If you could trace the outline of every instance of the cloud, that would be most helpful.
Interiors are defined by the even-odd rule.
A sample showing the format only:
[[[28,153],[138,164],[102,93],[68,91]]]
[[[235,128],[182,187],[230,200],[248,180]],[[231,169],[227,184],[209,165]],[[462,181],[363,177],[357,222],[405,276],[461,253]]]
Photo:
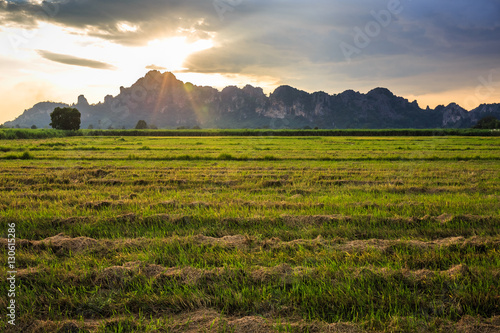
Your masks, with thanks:
[[[145,45],[151,40],[182,35],[196,39],[207,38],[216,34],[219,40],[224,41],[235,36],[244,37],[238,44],[249,43],[256,46],[272,43],[276,52],[291,51],[314,61],[319,59],[335,61],[343,60],[343,55],[339,50],[339,44],[344,41],[352,44],[356,27],[364,29],[368,23],[374,20],[373,14],[387,9],[390,3],[400,3],[401,13],[392,16],[390,26],[381,28],[381,33],[372,40],[383,43],[372,42],[362,55],[391,55],[409,52],[445,52],[454,49],[480,53],[486,49],[486,44],[492,42],[496,52],[500,37],[500,2],[491,0],[444,0],[438,2],[434,0],[359,0],[346,2],[342,0],[312,0],[307,2],[298,0],[240,0],[236,1],[222,0],[147,0],[76,0],[54,1],[12,1],[0,0],[0,20],[6,24],[36,28],[41,21],[78,29],[81,33],[126,45]],[[252,53],[260,52],[258,47]]]
[[[48,60],[60,63],[69,65],[87,67],[97,69],[114,70],[117,68],[110,64],[98,61],[87,59],[77,57],[69,55],[54,53],[44,50],[37,50],[38,54],[44,58]]]
[[[159,66],[157,66],[153,64],[151,65],[149,65],[145,67],[146,69],[153,70],[163,71],[167,70],[167,68]]]
[[[349,1],[341,0],[204,0],[97,0],[13,1],[0,0],[0,24],[35,29],[42,21],[69,28],[74,32],[129,46],[145,46],[151,40],[183,35],[193,40],[213,38],[214,47],[191,55],[184,64],[188,72],[245,75],[267,75],[305,90],[320,88],[327,90],[359,89],[394,82],[399,87],[424,93],[468,86],[475,83],[477,77],[496,67],[500,49],[500,0],[353,0]],[[348,62],[341,48],[341,43],[354,45],[360,30],[365,34],[368,26],[379,23],[373,13],[387,12],[389,4],[400,2],[400,12],[391,15],[389,24],[380,27]],[[89,60],[47,53],[41,55],[50,60],[69,64],[93,67],[107,65]],[[219,9],[213,3],[225,5]],[[153,64],[148,69],[160,69]]]
[[[125,45],[145,45],[150,40],[167,37],[178,34],[189,36],[199,37],[211,31],[221,23],[211,1],[179,0],[150,0],[146,2],[137,0],[78,0],[31,2],[24,2],[0,0],[0,18],[4,23],[30,29],[36,29],[41,21],[78,29],[87,35],[101,38]],[[134,29],[123,29],[124,25]]]
[[[374,15],[388,10],[389,3],[398,1],[380,0],[368,1],[314,0],[306,1],[270,1],[265,11],[256,11],[244,16],[237,7],[234,12],[227,14],[238,16],[226,26],[217,31],[220,42],[216,47],[191,55],[185,65],[189,71],[256,74],[273,73],[286,82],[308,90],[323,85],[324,89],[337,89],[343,81],[345,89],[373,84],[377,86],[382,82],[396,82],[415,89],[414,81],[421,84],[418,89],[424,92],[469,86],[476,78],[494,67],[500,53],[500,1],[480,0],[472,2],[468,0],[420,1],[400,0],[400,9],[397,14],[392,14],[387,25],[382,26]],[[340,46],[343,42],[354,46],[359,29],[368,36],[367,41],[352,58],[350,64]],[[375,34],[368,35],[366,29],[378,24]]]

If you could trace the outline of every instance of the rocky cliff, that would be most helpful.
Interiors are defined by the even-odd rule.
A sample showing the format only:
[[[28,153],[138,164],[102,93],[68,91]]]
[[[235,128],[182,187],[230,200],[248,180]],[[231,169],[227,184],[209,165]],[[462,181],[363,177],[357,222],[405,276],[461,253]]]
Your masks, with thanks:
[[[145,120],[148,124],[161,128],[193,127],[198,126],[204,128],[301,128],[305,127],[334,128],[457,128],[470,127],[483,117],[492,115],[500,119],[500,104],[482,105],[469,112],[453,102],[447,106],[439,106],[434,109],[422,109],[416,101],[410,102],[406,99],[396,96],[386,88],[377,88],[365,94],[349,90],[336,95],[330,95],[324,92],[308,93],[289,86],[280,86],[267,97],[262,89],[248,85],[243,88],[229,86],[220,91],[211,87],[198,86],[178,80],[173,74],[168,72],[150,71],[129,88],[121,87],[118,96],[106,96],[103,102],[93,105],[89,104],[84,96],[79,96],[76,104],[70,105],[79,109],[82,114],[82,128],[134,128],[138,120]],[[3,124],[8,127],[30,127],[34,125],[40,128],[47,127],[50,122],[50,113],[56,107],[66,106],[61,103],[44,102],[37,104],[16,119]]]

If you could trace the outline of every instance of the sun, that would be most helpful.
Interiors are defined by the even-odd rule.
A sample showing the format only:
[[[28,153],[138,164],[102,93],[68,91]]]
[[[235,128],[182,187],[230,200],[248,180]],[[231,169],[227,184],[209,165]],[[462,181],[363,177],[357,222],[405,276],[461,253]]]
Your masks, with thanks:
[[[169,38],[150,41],[146,46],[141,49],[144,54],[143,59],[148,59],[151,65],[164,68],[169,71],[179,71],[183,69],[183,64],[188,56],[194,53],[213,47],[213,41],[209,40],[200,40],[193,42],[188,42],[186,37],[173,37]]]

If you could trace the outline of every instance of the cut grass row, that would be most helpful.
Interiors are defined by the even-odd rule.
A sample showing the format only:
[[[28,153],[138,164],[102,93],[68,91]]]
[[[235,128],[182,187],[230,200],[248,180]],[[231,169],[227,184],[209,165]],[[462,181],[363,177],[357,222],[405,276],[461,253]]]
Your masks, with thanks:
[[[379,138],[277,138],[273,139],[257,137],[188,138],[140,138],[140,141],[129,138],[95,138],[83,137],[81,138],[38,140],[23,140],[11,141],[0,147],[0,159],[33,159],[45,161],[51,160],[108,161],[130,160],[163,161],[222,161],[227,160],[244,161],[324,161],[439,161],[498,160],[500,155],[500,144],[494,139],[460,137],[446,138],[423,137],[418,139],[385,137]],[[315,149],[310,149],[312,143]]]
[[[353,217],[339,216],[286,216],[275,218],[220,218],[213,216],[166,215],[162,214],[139,218],[128,215],[116,217],[96,219],[90,218],[27,218],[4,217],[2,221],[19,224],[18,230],[19,236],[31,239],[41,239],[61,232],[75,237],[86,236],[99,238],[169,237],[175,235],[190,235],[200,232],[207,236],[220,237],[237,234],[244,234],[254,237],[278,237],[283,240],[291,240],[305,238],[314,238],[320,235],[329,238],[340,237],[346,239],[404,239],[409,238],[430,240],[445,237],[495,236],[498,232],[498,218],[489,216],[455,216],[445,223],[444,217],[404,218],[378,218],[371,216],[357,216]]]

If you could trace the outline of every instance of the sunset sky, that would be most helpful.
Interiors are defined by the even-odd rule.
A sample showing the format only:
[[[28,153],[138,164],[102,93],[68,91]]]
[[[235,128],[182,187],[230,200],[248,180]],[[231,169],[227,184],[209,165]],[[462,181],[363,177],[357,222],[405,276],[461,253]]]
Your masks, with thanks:
[[[0,123],[13,119],[39,101],[76,102],[78,95],[84,94],[92,104],[102,101],[106,94],[118,95],[120,86],[129,86],[151,69],[173,72],[180,80],[222,88],[227,85],[247,85],[261,86],[267,94],[282,83],[310,92],[321,90],[334,95],[348,89],[365,92],[377,87],[385,87],[411,101],[416,99],[422,108],[455,102],[469,110],[482,103],[500,103],[500,0],[209,0],[64,0],[48,1],[28,0],[0,1]]]

